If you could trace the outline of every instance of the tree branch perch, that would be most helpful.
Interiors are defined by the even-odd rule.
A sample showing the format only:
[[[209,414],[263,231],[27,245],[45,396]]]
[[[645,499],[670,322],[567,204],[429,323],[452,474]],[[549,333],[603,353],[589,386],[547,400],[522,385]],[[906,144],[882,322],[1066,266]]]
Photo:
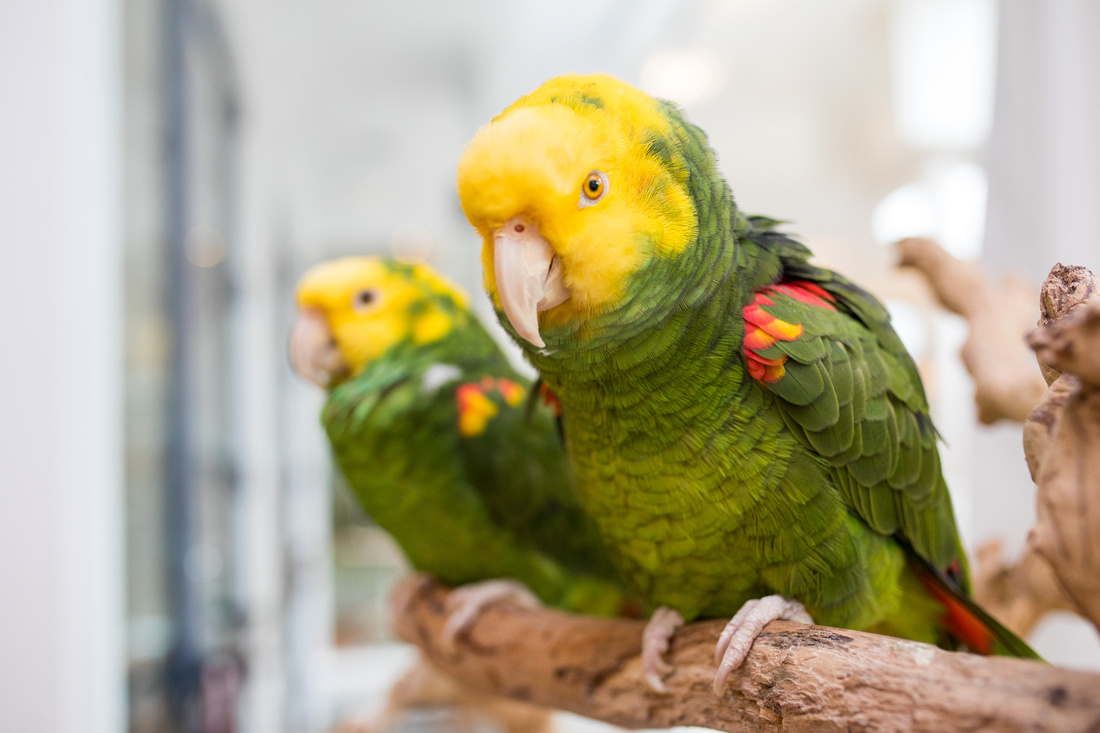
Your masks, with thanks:
[[[453,656],[443,652],[439,637],[446,619],[444,587],[411,580],[395,592],[395,630],[403,638],[419,646],[433,663],[475,690],[567,710],[630,728],[693,725],[725,731],[762,730],[823,731],[920,729],[942,731],[1005,730],[1056,731],[1100,729],[1100,675],[1059,669],[1040,663],[943,651],[930,645],[859,632],[776,621],[766,627],[742,668],[733,674],[725,698],[717,698],[710,689],[715,669],[712,652],[723,621],[705,621],[687,625],[675,637],[668,657],[677,669],[667,680],[669,695],[653,694],[644,683],[640,659],[641,621],[595,618],[502,605],[487,610]]]
[[[1028,418],[1025,428],[1025,452],[1031,472],[1038,486],[1038,517],[1028,542],[1050,564],[1067,594],[1096,626],[1100,628],[1100,444],[1100,288],[1093,274],[1083,267],[1064,267],[1058,264],[1043,284],[1040,325],[1027,336],[1050,387]]]

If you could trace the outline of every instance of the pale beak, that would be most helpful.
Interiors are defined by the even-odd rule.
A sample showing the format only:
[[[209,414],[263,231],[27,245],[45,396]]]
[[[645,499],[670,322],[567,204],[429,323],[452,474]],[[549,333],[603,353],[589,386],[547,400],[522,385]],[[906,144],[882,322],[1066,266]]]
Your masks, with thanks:
[[[539,332],[538,313],[552,308],[568,300],[572,294],[562,279],[562,268],[560,260],[548,242],[539,233],[537,225],[530,219],[520,216],[512,219],[493,231],[494,243],[494,268],[497,288],[505,314],[515,330],[521,337],[537,347],[546,346]]]
[[[314,309],[301,309],[292,328],[288,346],[290,363],[295,372],[309,381],[323,388],[327,388],[333,378],[347,374],[349,367],[340,352],[326,318],[321,312]]]

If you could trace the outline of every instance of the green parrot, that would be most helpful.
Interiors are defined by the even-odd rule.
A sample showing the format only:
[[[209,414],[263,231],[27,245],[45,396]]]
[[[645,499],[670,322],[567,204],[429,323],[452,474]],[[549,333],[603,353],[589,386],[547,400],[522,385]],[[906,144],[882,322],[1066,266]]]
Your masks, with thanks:
[[[485,285],[503,324],[559,400],[580,502],[598,524],[619,573],[655,612],[646,633],[644,660],[649,683],[659,690],[668,668],[660,654],[683,619],[734,616],[717,643],[715,689],[719,694],[765,624],[779,617],[880,632],[950,647],[1034,657],[1034,651],[969,601],[968,571],[937,449],[937,436],[917,370],[877,299],[839,275],[808,263],[809,249],[776,229],[777,221],[740,213],[704,135],[676,108],[611,77],[570,75],[553,79],[514,103],[475,135],[459,163],[457,185],[465,215],[482,236]]]
[[[553,411],[528,403],[529,383],[516,372],[467,306],[467,295],[426,266],[373,257],[350,257],[320,264],[303,275],[295,294],[299,313],[290,337],[290,358],[296,372],[328,391],[321,418],[337,461],[364,510],[397,540],[414,568],[452,586],[504,578],[517,580],[543,602],[571,611],[617,616],[631,606],[591,519],[580,509]],[[526,590],[512,582],[494,581],[458,589],[450,595],[455,607],[445,632],[450,642],[472,622],[483,605],[504,596],[533,603]]]

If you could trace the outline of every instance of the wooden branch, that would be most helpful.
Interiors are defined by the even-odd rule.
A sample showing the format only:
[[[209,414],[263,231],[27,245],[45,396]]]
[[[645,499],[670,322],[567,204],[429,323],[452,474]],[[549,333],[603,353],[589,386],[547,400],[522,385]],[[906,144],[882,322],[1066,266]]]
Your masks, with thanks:
[[[1100,343],[1100,302],[1094,301],[1085,304],[1067,315],[1035,330],[1028,336],[1028,343],[1036,352],[1041,364],[1061,374],[1069,373],[1077,377],[1085,388],[1094,389],[1100,386]]]
[[[1052,431],[1050,444],[1043,458],[1038,478],[1039,494],[1037,523],[1029,535],[1029,543],[1049,562],[1068,595],[1095,625],[1100,629],[1100,449],[1100,390],[1082,387],[1071,394]]]
[[[418,645],[436,665],[475,689],[567,710],[630,728],[692,725],[727,731],[762,730],[836,731],[861,730],[925,730],[948,731],[999,730],[1060,731],[1100,728],[1100,675],[1059,669],[1036,662],[946,652],[933,646],[860,632],[774,621],[757,640],[742,669],[733,673],[726,695],[720,699],[710,690],[715,668],[713,649],[723,621],[690,623],[675,636],[669,656],[677,670],[666,680],[671,693],[656,695],[644,684],[640,659],[642,621],[601,619],[502,605],[486,610],[453,656],[442,651],[439,637],[446,619],[444,588],[413,579],[399,587],[395,597],[394,628],[401,637]]]
[[[976,264],[956,259],[930,239],[910,238],[899,241],[900,266],[915,268],[926,277],[937,299],[949,310],[966,318],[971,327],[961,352],[962,360],[975,381],[975,397],[980,421],[988,425],[1001,420],[1023,421],[1047,388],[1043,379],[1035,372],[1034,359],[1024,344],[1024,335],[1034,323],[1035,290],[1022,280],[1010,277],[993,284]]]
[[[1055,321],[1100,298],[1097,280],[1088,269],[1082,266],[1067,266],[1057,263],[1052,269],[1043,283],[1040,294],[1040,316],[1038,324],[1041,327],[1049,326]],[[1062,373],[1040,355],[1038,355],[1040,367],[1048,385],[1054,382]]]
[[[1029,417],[1025,427],[1025,451],[1033,478],[1038,486],[1038,519],[1029,537],[1029,544],[1049,562],[1066,593],[1100,630],[1100,290],[1092,273],[1084,268],[1066,268],[1058,264],[1043,285],[1040,326],[1028,335],[1028,343],[1035,351],[1046,377],[1053,380],[1042,401]]]
[[[1100,302],[1100,284],[1088,269],[1080,266],[1064,266],[1059,262],[1052,269],[1041,288],[1038,328],[1028,335],[1028,344],[1035,349],[1041,372],[1049,386],[1039,402],[1028,415],[1024,427],[1024,443],[1025,455],[1033,480],[1038,481],[1039,469],[1059,418],[1071,397],[1080,388],[1079,379],[1071,374],[1063,378],[1063,367],[1071,363],[1070,373],[1088,371],[1088,366],[1074,364],[1080,360],[1080,349],[1074,354],[1075,345],[1074,334],[1082,323],[1094,321],[1094,315],[1083,315],[1081,321],[1066,318],[1086,307],[1096,307]],[[1095,376],[1090,383],[1096,384]],[[1096,374],[1094,365],[1091,373]]]

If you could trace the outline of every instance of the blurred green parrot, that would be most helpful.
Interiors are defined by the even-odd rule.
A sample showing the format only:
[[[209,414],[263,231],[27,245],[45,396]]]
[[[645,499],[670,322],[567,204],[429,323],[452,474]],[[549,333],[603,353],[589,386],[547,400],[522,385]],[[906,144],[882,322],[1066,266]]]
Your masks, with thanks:
[[[592,520],[580,508],[552,409],[528,402],[529,383],[510,366],[502,352],[468,308],[466,294],[425,265],[371,257],[350,257],[320,264],[303,275],[296,292],[298,315],[290,337],[290,360],[296,372],[329,393],[321,418],[340,468],[365,511],[395,538],[414,567],[451,586],[503,579],[464,588],[451,593],[456,606],[445,631],[451,642],[476,616],[482,606],[502,596],[533,603],[527,588],[544,603],[568,610],[601,615],[617,615],[631,608]]]
[[[559,400],[580,502],[597,521],[612,558],[629,585],[656,611],[647,630],[644,660],[650,685],[659,690],[669,669],[660,654],[684,618],[733,616],[716,648],[718,694],[765,624],[778,617],[876,631],[950,647],[1034,657],[1034,651],[968,600],[969,576],[937,450],[937,435],[917,370],[877,299],[833,271],[811,265],[809,249],[776,229],[777,221],[740,213],[704,135],[676,108],[609,76],[568,76],[555,78],[513,104],[476,134],[459,162],[457,186],[466,217],[482,236],[485,284],[502,322]]]

